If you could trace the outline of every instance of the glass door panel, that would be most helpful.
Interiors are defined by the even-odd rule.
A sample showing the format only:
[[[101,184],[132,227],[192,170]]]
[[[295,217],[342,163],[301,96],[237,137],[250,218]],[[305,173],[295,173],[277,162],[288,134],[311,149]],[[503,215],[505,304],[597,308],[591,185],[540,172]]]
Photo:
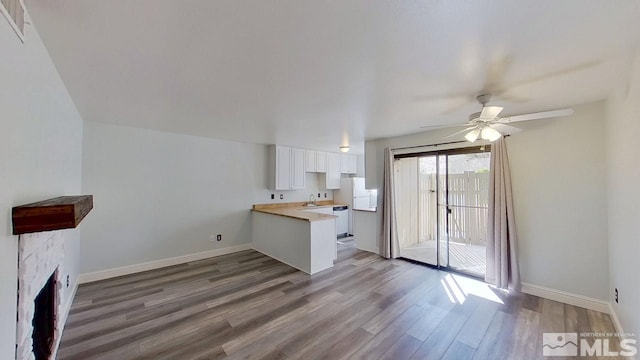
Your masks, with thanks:
[[[401,257],[435,266],[438,265],[436,197],[437,192],[436,173],[436,157],[431,155],[426,157],[411,157],[394,160],[394,181],[396,205],[396,220],[398,231],[398,237]]]
[[[488,184],[490,153],[447,154],[443,153],[425,154],[399,158],[394,160],[394,187],[396,206],[396,220],[401,257],[431,265],[449,268],[476,276],[485,276],[486,226],[488,211]]]
[[[418,157],[408,157],[394,160],[394,182],[395,192],[397,233],[401,256],[414,260],[430,263],[431,258],[428,258],[420,246],[419,225],[419,200],[418,161]]]
[[[448,221],[449,267],[456,270],[478,276],[484,276],[485,272],[486,244],[486,224],[488,212],[488,189],[490,153],[470,153],[472,154],[449,155],[448,159],[448,199],[449,217]]]

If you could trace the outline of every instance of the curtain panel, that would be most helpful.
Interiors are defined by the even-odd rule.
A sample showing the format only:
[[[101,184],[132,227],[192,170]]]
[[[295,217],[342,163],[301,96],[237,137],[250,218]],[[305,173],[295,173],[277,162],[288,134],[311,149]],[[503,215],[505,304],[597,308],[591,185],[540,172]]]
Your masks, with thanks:
[[[521,286],[517,252],[517,245],[509,161],[505,141],[502,137],[492,144],[489,187],[489,202],[487,232],[487,238],[486,281],[500,288],[520,291]]]

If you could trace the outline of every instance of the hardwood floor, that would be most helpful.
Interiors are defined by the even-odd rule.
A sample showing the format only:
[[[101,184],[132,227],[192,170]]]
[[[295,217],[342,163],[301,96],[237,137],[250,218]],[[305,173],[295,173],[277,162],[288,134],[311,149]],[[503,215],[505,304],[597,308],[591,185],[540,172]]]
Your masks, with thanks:
[[[216,359],[227,358],[284,359],[542,359],[542,332],[615,332],[608,315],[524,294],[511,294],[493,290],[447,273],[400,260],[385,260],[373,254],[341,246],[337,263],[332,269],[310,276],[254,251],[247,251],[200,261],[83,285],[78,290],[62,339],[57,359]]]

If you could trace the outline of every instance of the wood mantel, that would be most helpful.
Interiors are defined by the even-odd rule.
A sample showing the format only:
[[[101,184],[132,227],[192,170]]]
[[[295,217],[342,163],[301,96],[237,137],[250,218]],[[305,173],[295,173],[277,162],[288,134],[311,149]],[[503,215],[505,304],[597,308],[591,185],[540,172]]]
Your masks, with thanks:
[[[93,195],[81,195],[79,196],[63,196],[29,204],[13,207],[12,212],[13,234],[16,235],[28,233],[74,228],[80,223],[93,207]]]

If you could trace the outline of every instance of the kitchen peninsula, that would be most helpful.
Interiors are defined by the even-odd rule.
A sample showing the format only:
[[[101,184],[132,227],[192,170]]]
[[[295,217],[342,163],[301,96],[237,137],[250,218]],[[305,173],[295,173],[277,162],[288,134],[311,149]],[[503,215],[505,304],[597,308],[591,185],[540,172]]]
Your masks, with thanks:
[[[337,254],[336,241],[336,216],[332,215],[333,207],[338,205],[330,201],[321,201],[315,206],[305,206],[307,203],[260,204],[254,205],[252,215],[252,239],[255,250],[307,273],[313,274],[326,269],[332,267]]]

